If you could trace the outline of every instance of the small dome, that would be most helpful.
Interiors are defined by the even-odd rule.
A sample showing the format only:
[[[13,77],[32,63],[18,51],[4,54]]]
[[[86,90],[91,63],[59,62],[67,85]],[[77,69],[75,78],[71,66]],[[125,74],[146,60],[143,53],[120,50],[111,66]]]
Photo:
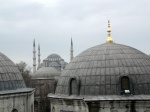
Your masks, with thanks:
[[[122,76],[126,76],[130,77],[131,81],[132,81],[133,93],[137,95],[142,94],[150,94],[150,91],[147,89],[150,88],[150,58],[149,56],[134,48],[124,45],[113,43],[105,43],[88,49],[83,52],[76,57],[67,65],[65,69],[60,76],[57,85],[56,90],[56,94],[61,94],[68,95],[69,87],[70,87],[69,82],[71,78],[75,78],[80,82],[79,91],[79,95],[116,95],[119,88],[118,83],[119,85],[119,78]]]
[[[33,78],[36,79],[54,79],[55,77],[60,75],[60,72],[54,68],[52,67],[43,67],[41,68],[35,72]]]
[[[16,66],[8,57],[1,53],[0,54],[0,91],[11,90],[13,90],[21,88],[26,88],[24,81],[21,74],[20,73],[20,72]]]

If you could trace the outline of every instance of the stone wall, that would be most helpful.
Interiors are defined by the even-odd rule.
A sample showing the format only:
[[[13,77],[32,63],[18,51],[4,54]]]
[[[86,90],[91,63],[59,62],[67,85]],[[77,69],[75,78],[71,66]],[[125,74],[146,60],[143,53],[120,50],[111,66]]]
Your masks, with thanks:
[[[51,103],[51,112],[150,112],[150,101],[92,101],[86,102],[83,100],[74,100],[58,99],[50,99]]]
[[[50,99],[51,105],[51,112],[88,112],[88,110],[87,105],[83,102],[85,101],[79,100],[63,100],[59,99],[61,100],[57,99]]]
[[[46,98],[48,93],[54,93],[55,84],[55,80],[53,79],[35,79],[33,80],[34,82],[35,94],[35,98],[36,96],[40,96],[42,93],[42,95],[47,95],[45,96]]]
[[[55,80],[53,79],[34,79],[33,82],[33,86],[34,84],[33,88],[35,88],[35,97],[34,101],[35,105],[34,109],[35,111],[33,112],[49,112],[49,103],[51,102],[49,102],[47,97],[48,93],[54,93],[55,89]]]
[[[18,112],[34,112],[34,94],[33,92],[31,93],[25,93],[17,94],[5,95],[1,95],[0,98],[0,112],[12,112],[13,108],[14,109],[18,110]]]
[[[99,102],[86,102],[88,106],[89,110],[89,112],[150,112],[150,108],[149,110],[150,105],[150,101],[103,101]]]

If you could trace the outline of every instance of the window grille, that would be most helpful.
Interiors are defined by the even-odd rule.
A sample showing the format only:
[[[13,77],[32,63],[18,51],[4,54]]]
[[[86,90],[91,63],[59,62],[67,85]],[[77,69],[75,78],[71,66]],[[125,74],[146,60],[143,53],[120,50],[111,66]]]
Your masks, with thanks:
[[[126,90],[130,90],[130,83],[129,78],[124,76],[124,77],[121,78],[121,90],[123,94],[125,91]]]

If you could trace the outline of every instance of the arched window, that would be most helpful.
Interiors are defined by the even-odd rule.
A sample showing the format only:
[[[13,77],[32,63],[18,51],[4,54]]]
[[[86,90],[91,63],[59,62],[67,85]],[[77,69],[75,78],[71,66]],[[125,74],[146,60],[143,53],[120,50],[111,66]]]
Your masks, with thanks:
[[[123,76],[121,79],[121,94],[130,94],[130,81],[128,77],[127,76]]]
[[[70,86],[70,95],[77,95],[78,93],[77,83],[76,79],[71,79]]]
[[[14,109],[10,112],[18,112],[18,110],[16,109]]]

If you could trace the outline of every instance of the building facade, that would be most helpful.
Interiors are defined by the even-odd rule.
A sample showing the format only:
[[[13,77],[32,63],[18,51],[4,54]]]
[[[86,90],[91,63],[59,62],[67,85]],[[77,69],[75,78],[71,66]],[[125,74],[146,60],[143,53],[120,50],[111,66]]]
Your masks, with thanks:
[[[35,89],[35,96],[34,105],[35,105],[34,109],[35,111],[33,112],[48,112],[50,111],[48,98],[47,97],[48,93],[54,93],[56,84],[56,80],[58,76],[59,77],[61,72],[56,69],[52,67],[43,67],[41,68],[35,72],[35,73],[32,79],[33,86]]]

